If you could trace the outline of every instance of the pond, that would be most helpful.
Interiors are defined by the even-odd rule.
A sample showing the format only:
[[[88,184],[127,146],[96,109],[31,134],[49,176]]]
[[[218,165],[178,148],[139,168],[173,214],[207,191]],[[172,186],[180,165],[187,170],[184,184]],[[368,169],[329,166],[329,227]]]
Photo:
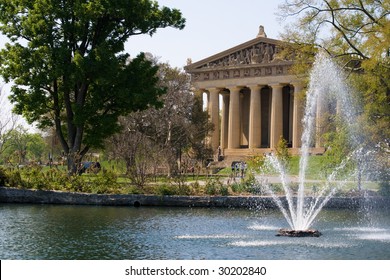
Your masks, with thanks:
[[[390,259],[390,209],[374,210],[363,215],[362,211],[336,210],[324,209],[313,226],[324,234],[320,237],[295,238],[275,236],[278,229],[287,227],[285,220],[278,210],[265,210],[201,208],[152,208],[79,206],[43,205],[0,204],[0,259],[38,259],[45,260],[56,259],[60,260],[77,259],[104,260],[108,259],[117,260],[167,259],[178,260],[217,260],[230,259],[237,260],[264,259],[268,260],[349,259]]]

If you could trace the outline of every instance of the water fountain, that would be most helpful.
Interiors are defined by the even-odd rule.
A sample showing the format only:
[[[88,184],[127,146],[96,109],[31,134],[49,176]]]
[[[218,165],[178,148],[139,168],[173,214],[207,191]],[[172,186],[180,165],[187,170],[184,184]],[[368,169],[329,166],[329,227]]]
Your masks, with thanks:
[[[266,165],[272,167],[279,174],[285,196],[285,201],[274,193],[268,183],[264,182],[260,182],[268,191],[283,214],[291,229],[280,229],[277,236],[285,236],[300,237],[311,236],[318,237],[322,234],[318,231],[310,228],[313,222],[322,209],[335,193],[335,192],[346,184],[346,179],[342,180],[337,177],[341,171],[345,170],[346,165],[357,159],[361,159],[363,155],[363,150],[360,146],[362,135],[354,126],[356,117],[357,116],[350,89],[347,85],[345,77],[342,70],[330,57],[323,53],[319,53],[316,58],[310,76],[310,82],[308,87],[305,111],[303,121],[303,127],[301,155],[299,165],[298,189],[295,195],[292,189],[285,169],[283,165],[273,154],[266,157]],[[314,138],[324,133],[323,129],[315,121],[320,112],[328,112],[340,120],[347,128],[349,137],[350,145],[354,149],[352,153],[342,161],[322,183],[322,187],[316,195],[306,196],[305,192],[306,172],[308,165],[310,152]]]

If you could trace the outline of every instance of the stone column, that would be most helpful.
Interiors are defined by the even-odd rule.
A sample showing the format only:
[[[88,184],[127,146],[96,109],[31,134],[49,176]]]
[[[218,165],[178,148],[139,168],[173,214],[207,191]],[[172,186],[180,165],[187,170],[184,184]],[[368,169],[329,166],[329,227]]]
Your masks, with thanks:
[[[298,83],[294,84],[293,83],[294,88],[294,92],[293,113],[293,134],[292,147],[295,148],[300,148],[302,143],[301,140],[302,135],[302,131],[303,105],[303,84]]]
[[[250,105],[249,128],[249,149],[258,148],[261,146],[261,101],[260,94],[262,86],[254,85],[250,86],[247,87],[249,87],[251,91],[250,96]]]
[[[272,88],[272,92],[271,115],[271,128],[270,143],[270,147],[271,149],[275,149],[279,140],[282,135],[283,131],[283,102],[282,93],[283,85],[279,84],[274,84],[269,86],[273,87]]]
[[[228,147],[229,149],[233,149],[240,148],[240,93],[240,88],[238,87],[231,87],[233,88],[229,88],[230,92],[229,115],[229,120],[228,143]]]
[[[221,129],[221,148],[224,149],[228,147],[228,137],[229,117],[229,104],[230,99],[229,94],[227,94],[226,92],[222,94],[223,97],[222,102],[223,100],[222,106],[222,110]]]
[[[211,136],[211,140],[210,142],[213,152],[217,151],[218,148],[220,144],[219,133],[219,95],[220,89],[216,88],[210,88],[209,90],[208,88],[209,94],[209,103],[208,105],[210,120],[214,127],[214,129]]]

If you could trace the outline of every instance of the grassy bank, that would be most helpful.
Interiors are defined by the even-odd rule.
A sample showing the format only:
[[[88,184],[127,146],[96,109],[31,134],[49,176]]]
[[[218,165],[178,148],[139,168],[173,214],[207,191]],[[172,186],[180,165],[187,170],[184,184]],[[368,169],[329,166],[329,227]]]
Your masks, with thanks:
[[[231,168],[226,168],[213,175],[206,174],[206,170],[199,174],[181,174],[177,176],[169,177],[162,175],[149,176],[143,186],[136,186],[125,173],[125,167],[123,163],[106,161],[102,163],[102,171],[96,174],[89,173],[78,176],[68,176],[65,167],[51,168],[47,166],[28,166],[21,168],[1,168],[0,177],[5,178],[2,184],[6,186],[27,189],[35,189],[80,192],[103,194],[104,193],[127,194],[185,195],[249,195],[253,194],[260,195],[267,193],[264,186],[256,184],[252,171],[248,170],[244,178],[233,177]],[[316,193],[323,185],[322,181],[326,178],[328,162],[324,156],[310,156],[306,177],[310,181],[307,185],[307,194]],[[377,192],[388,193],[388,187],[384,188],[377,182],[364,182],[362,185],[363,189]],[[292,176],[299,176],[299,156],[293,156],[290,160],[288,173]],[[351,181],[345,183],[340,192],[350,194],[356,193],[357,186],[356,182]],[[277,193],[283,194],[283,189],[280,183],[276,182],[270,184],[272,189]],[[265,175],[276,176],[275,171]],[[294,183],[292,187],[296,189],[298,184]]]

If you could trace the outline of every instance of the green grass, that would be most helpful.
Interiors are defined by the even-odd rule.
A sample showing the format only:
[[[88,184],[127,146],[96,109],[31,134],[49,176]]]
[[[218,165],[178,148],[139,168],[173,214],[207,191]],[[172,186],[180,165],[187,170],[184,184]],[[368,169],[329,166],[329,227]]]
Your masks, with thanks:
[[[326,167],[327,163],[326,160],[327,159],[322,156],[310,156],[308,160],[308,163],[306,171],[306,178],[309,179],[317,179],[321,180],[326,178]],[[298,156],[292,156],[290,163],[289,169],[288,173],[291,175],[299,175],[299,167],[300,157]]]

